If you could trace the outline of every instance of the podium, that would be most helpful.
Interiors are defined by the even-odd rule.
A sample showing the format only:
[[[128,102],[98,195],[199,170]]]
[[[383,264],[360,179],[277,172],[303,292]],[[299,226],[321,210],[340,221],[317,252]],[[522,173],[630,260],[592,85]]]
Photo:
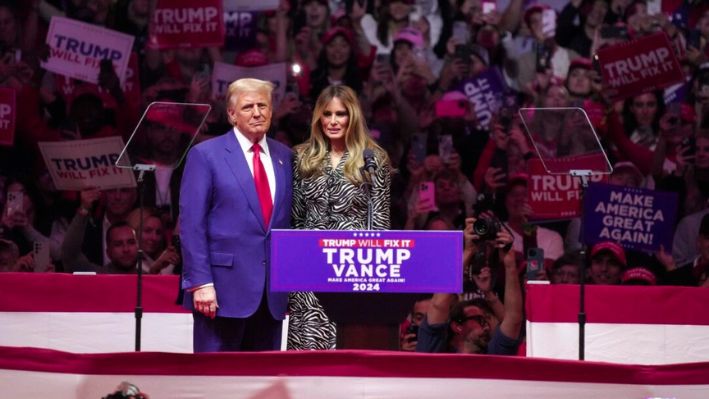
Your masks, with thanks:
[[[337,323],[337,349],[398,349],[399,339],[398,327],[417,299],[436,292],[458,293],[462,291],[462,265],[463,231],[369,231],[283,230],[273,229],[272,233],[270,282],[271,290],[280,292],[313,291],[329,318]]]
[[[426,297],[426,294],[385,294],[315,293],[329,318],[337,324],[337,349],[365,349],[398,350],[399,346],[399,324],[404,320],[416,301]]]

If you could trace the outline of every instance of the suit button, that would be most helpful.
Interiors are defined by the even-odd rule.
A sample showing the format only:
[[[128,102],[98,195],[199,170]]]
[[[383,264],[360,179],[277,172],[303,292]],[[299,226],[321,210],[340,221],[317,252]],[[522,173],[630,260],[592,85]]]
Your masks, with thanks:
[[[266,260],[262,261],[262,265],[266,266],[264,265],[266,265],[266,261],[264,261]]]

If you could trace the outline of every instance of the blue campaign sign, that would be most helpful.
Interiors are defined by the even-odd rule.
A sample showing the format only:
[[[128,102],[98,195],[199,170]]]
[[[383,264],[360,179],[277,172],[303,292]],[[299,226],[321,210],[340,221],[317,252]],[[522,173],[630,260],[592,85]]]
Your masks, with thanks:
[[[224,46],[227,50],[240,51],[244,51],[255,47],[258,27],[258,12],[231,9],[225,8],[224,11],[225,33],[225,41]]]
[[[458,88],[458,90],[464,93],[468,98],[474,110],[479,125],[483,128],[487,128],[491,120],[493,113],[498,111],[505,101],[504,94],[506,86],[500,72],[494,68],[488,68],[469,79],[462,82]]]
[[[461,231],[351,231],[297,230],[272,230],[270,283],[272,291],[357,292],[421,293],[445,292],[458,293],[462,291],[462,266],[463,236]]]
[[[598,183],[592,183],[584,195],[583,220],[583,234],[584,242],[590,245],[602,241],[614,241],[629,249],[651,252],[659,251],[661,244],[667,251],[671,250],[677,207],[677,193],[663,192]]]

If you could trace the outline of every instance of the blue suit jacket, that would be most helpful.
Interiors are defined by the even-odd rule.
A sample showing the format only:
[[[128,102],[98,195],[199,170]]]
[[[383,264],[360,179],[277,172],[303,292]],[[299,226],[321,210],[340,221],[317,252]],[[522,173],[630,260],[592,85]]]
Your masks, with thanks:
[[[216,290],[218,307],[217,316],[223,317],[246,318],[257,310],[266,288],[269,308],[275,320],[283,319],[287,306],[287,293],[271,293],[268,282],[270,259],[270,228],[290,228],[292,189],[292,153],[290,149],[277,141],[268,139],[268,146],[274,169],[276,184],[274,204],[270,226],[264,224],[253,178],[244,155],[232,129],[226,134],[198,144],[189,152],[181,184],[180,199],[180,234],[182,246],[183,264],[182,288],[186,289],[213,282]],[[190,292],[185,292],[184,307],[193,311],[193,300]]]

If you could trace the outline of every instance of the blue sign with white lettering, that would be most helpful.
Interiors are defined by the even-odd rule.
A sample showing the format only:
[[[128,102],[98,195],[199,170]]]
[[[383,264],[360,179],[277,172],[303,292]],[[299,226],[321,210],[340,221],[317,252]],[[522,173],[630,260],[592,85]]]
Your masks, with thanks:
[[[461,231],[354,231],[272,230],[271,253],[271,290],[277,291],[352,292],[425,293],[441,292],[458,293],[462,291],[462,267],[463,235]]]
[[[628,249],[652,252],[659,251],[661,244],[667,252],[671,250],[677,207],[677,197],[676,193],[658,191],[598,183],[592,183],[584,195],[583,222],[583,232],[584,242],[590,245],[602,241],[614,241]]]

